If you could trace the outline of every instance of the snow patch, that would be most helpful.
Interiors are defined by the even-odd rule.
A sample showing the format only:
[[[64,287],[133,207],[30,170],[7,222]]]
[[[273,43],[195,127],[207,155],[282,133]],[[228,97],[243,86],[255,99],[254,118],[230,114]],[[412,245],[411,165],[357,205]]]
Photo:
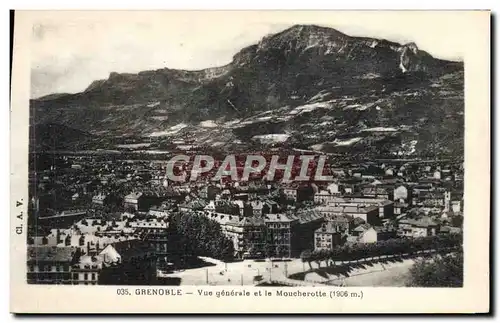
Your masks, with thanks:
[[[322,144],[316,144],[309,147],[315,151],[319,151],[323,149],[324,145]]]
[[[134,144],[120,144],[115,146],[118,148],[132,148],[130,149],[136,148],[147,147],[151,146],[151,143],[138,143]]]
[[[169,128],[169,130],[163,131],[154,132],[149,135],[149,137],[156,137],[167,136],[172,135],[177,133],[181,130],[187,127],[187,125],[183,123],[179,124],[178,124]]]
[[[148,107],[155,107],[160,105],[160,103],[158,100],[157,102],[151,103],[146,106]]]
[[[286,141],[291,136],[287,134],[267,134],[265,135],[257,135],[252,137],[252,139],[257,140],[258,140],[262,143],[281,143]]]
[[[200,122],[199,126],[206,128],[211,128],[218,127],[218,125],[212,120],[207,120]]]
[[[403,61],[405,53],[405,51],[402,51],[401,55],[400,56],[400,61],[399,68],[401,69],[402,73],[406,73],[407,72],[407,68],[404,66]]]
[[[330,107],[329,102],[317,102],[315,103],[308,104],[300,106],[299,106],[295,108],[288,113],[291,115],[298,115],[305,112],[310,112],[315,110],[319,108],[328,108]]]
[[[235,119],[228,121],[223,124],[224,127],[229,127],[240,123],[241,121],[241,119]]]
[[[369,128],[361,130],[363,132],[393,132],[397,131],[397,129],[392,127],[372,127],[374,128]]]
[[[345,140],[340,140],[336,139],[336,140],[331,143],[334,144],[338,146],[349,146],[354,144],[362,140],[362,138],[360,137],[354,137],[356,138],[352,138]]]

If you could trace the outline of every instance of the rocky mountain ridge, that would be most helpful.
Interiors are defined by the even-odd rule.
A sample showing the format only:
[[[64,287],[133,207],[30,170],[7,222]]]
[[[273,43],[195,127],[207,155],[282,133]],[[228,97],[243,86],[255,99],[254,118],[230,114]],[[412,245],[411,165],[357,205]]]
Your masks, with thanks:
[[[130,136],[149,138],[167,142],[181,138],[194,140],[201,145],[224,147],[235,145],[282,145],[322,151],[357,150],[361,152],[382,148],[393,154],[417,153],[427,149],[431,152],[460,153],[463,149],[463,63],[436,59],[412,43],[402,45],[385,40],[362,37],[352,37],[334,29],[310,25],[297,25],[276,34],[264,37],[259,43],[243,49],[233,56],[233,61],[225,66],[195,71],[176,70],[167,68],[133,74],[111,73],[108,79],[93,82],[85,91],[75,94],[57,95],[30,101],[34,124],[59,124],[99,136]]]

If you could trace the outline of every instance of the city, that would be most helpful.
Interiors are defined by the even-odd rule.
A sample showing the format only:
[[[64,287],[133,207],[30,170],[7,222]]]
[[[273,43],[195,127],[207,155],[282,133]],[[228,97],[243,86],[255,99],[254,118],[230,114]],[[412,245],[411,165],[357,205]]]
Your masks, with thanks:
[[[168,157],[146,160],[139,154],[131,160],[128,152],[122,159],[120,154],[109,155],[81,154],[37,155],[37,170],[30,175],[30,189],[33,197],[30,204],[30,230],[28,240],[28,282],[51,284],[241,284],[269,283],[281,277],[281,283],[295,283],[290,277],[312,270],[311,263],[322,259],[312,256],[335,250],[342,246],[351,246],[370,245],[376,246],[385,241],[417,241],[422,238],[461,235],[463,219],[463,162],[411,160],[398,159],[352,163],[326,163],[323,172],[331,175],[331,181],[267,181],[265,171],[252,173],[248,181],[231,182],[230,175],[214,180],[213,171],[197,174],[196,179],[182,182],[169,180],[167,174]],[[204,152],[189,150],[190,155]],[[333,276],[324,282],[339,280]],[[190,277],[190,272],[197,273],[198,277]],[[214,266],[222,269],[214,274]]]

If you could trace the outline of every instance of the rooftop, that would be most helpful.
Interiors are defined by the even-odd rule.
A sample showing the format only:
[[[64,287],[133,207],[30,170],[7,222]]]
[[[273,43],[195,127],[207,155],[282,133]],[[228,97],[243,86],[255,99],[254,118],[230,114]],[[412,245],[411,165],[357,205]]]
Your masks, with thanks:
[[[45,246],[28,246],[28,261],[40,261],[63,262],[72,262],[73,258],[76,248],[72,247],[67,247]]]

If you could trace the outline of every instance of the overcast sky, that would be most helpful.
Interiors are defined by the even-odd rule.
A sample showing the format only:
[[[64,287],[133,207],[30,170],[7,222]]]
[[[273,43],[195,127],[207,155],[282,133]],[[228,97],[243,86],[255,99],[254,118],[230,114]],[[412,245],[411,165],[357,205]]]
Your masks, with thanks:
[[[457,60],[462,60],[466,43],[463,38],[466,26],[461,23],[461,15],[456,13],[426,12],[419,15],[412,12],[304,12],[203,12],[121,12],[60,12],[56,13],[40,12],[33,23],[31,49],[31,97],[34,98],[53,93],[75,93],[84,90],[93,80],[107,78],[111,72],[135,72],[166,67],[182,69],[199,69],[227,64],[241,48],[257,42],[265,35],[277,32],[295,24],[315,24],[335,28],[349,35],[383,38],[401,43],[415,42],[418,47],[439,58]]]

